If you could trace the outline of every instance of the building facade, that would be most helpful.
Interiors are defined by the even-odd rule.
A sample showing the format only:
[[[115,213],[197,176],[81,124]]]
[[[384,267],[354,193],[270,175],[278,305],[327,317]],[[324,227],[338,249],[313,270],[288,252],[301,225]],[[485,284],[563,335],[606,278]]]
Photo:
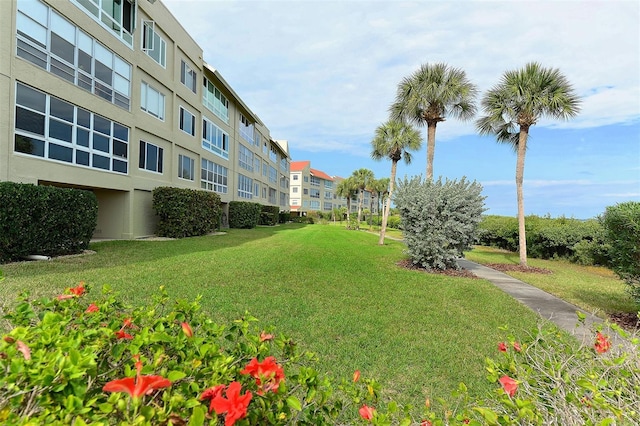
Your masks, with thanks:
[[[337,176],[331,176],[320,170],[312,168],[310,161],[292,161],[290,165],[290,189],[289,198],[291,203],[290,207],[291,213],[295,215],[304,216],[311,212],[331,212],[335,209],[347,208],[348,203],[352,213],[357,213],[358,207],[357,197],[353,197],[349,204],[345,197],[338,196],[336,192],[338,183],[344,179]],[[364,196],[363,209],[368,209],[376,215],[379,207],[375,201],[375,195],[365,189]]]
[[[289,157],[287,141],[272,139],[268,128],[235,92],[216,69],[203,60],[203,51],[161,2],[153,0],[0,0],[0,180],[93,190],[99,200],[98,225],[93,238],[137,238],[154,234],[157,220],[152,208],[152,190],[160,185],[214,191],[220,195],[223,203],[223,226],[227,219],[229,201],[242,200],[289,209]]]

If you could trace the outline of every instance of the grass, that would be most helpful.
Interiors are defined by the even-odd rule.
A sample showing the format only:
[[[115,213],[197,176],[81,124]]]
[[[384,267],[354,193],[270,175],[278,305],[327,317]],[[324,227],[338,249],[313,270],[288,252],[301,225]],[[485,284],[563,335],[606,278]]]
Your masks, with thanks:
[[[583,266],[563,260],[546,260],[529,258],[526,263],[530,266],[551,270],[553,274],[543,274],[516,272],[507,272],[507,274],[541,289],[600,317],[604,317],[608,314],[621,312],[634,313],[639,310],[626,291],[626,285],[609,269],[603,267],[589,266]],[[469,252],[465,253],[465,258],[478,263],[496,263],[519,264],[519,254],[495,248],[485,247],[476,247]]]
[[[9,301],[25,289],[35,296],[53,296],[83,280],[91,287],[87,298],[98,292],[103,284],[109,284],[131,304],[145,305],[162,284],[172,297],[190,299],[202,294],[202,306],[216,322],[228,323],[248,312],[260,319],[260,328],[293,337],[302,347],[319,355],[318,371],[349,379],[357,368],[366,377],[374,377],[382,383],[386,394],[420,408],[426,398],[448,397],[460,382],[466,382],[473,395],[481,395],[496,388],[485,379],[484,358],[496,355],[496,344],[506,337],[499,327],[508,324],[512,333],[525,333],[536,327],[536,315],[486,281],[429,274],[397,267],[396,262],[404,258],[402,243],[390,240],[383,246],[377,246],[377,236],[366,232],[347,231],[337,226],[291,224],[277,227],[262,227],[251,230],[229,230],[227,234],[168,241],[115,241],[95,243],[90,247],[97,254],[55,259],[48,262],[26,262],[3,265],[5,279],[0,290],[0,300]]]

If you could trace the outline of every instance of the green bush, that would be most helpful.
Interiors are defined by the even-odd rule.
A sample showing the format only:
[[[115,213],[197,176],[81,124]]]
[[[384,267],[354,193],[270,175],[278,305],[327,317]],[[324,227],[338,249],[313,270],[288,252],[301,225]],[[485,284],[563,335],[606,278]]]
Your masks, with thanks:
[[[316,371],[316,355],[300,350],[297,342],[268,328],[257,328],[257,320],[247,313],[228,325],[215,324],[200,308],[199,299],[170,301],[162,286],[150,305],[134,308],[127,306],[105,285],[100,295],[81,284],[52,299],[32,300],[21,294],[17,306],[4,316],[11,328],[0,341],[0,423],[15,425],[53,424],[96,425],[215,425],[333,425],[337,424],[410,425],[590,425],[634,425],[640,413],[640,340],[613,325],[625,343],[616,346],[598,327],[594,337],[579,343],[545,322],[525,341],[512,336],[496,344],[496,357],[485,360],[489,380],[497,384],[495,394],[476,400],[470,398],[464,384],[448,399],[432,403],[427,399],[423,407],[402,406],[385,397],[379,384],[356,371],[352,378],[336,379]]]
[[[394,200],[400,211],[404,240],[413,263],[428,269],[459,269],[456,260],[462,256],[464,251],[470,249],[475,237],[484,207],[484,198],[481,194],[482,186],[476,182],[468,182],[464,177],[460,180],[424,180],[420,176],[399,183]]]
[[[279,223],[283,224],[291,221],[291,213],[289,212],[279,212],[278,219]]]
[[[164,237],[177,238],[204,235],[214,232],[219,223],[222,210],[220,196],[214,192],[170,187],[158,187],[153,190],[153,202],[152,206],[159,218],[157,229],[157,234]]]
[[[510,217],[491,215],[483,216],[479,226],[477,243],[481,245],[496,247],[511,251],[518,251],[518,222],[516,217]]]
[[[401,217],[398,215],[389,216],[389,217],[387,221],[387,226],[388,228],[397,229],[401,229]]]
[[[263,205],[258,203],[241,201],[233,201],[229,203],[229,224],[230,228],[251,229],[256,227],[259,223]]]
[[[0,182],[0,262],[4,262],[21,259],[25,256],[35,254],[52,256],[78,253],[87,248],[97,224],[98,203],[95,195],[92,191],[6,182]]]
[[[278,223],[279,217],[279,206],[270,206],[262,205],[261,208],[260,220],[259,224],[262,225],[274,226]]]
[[[626,202],[607,207],[601,220],[606,231],[606,238],[611,247],[610,251],[611,265],[620,278],[624,280],[628,287],[629,293],[640,306],[640,202]]]

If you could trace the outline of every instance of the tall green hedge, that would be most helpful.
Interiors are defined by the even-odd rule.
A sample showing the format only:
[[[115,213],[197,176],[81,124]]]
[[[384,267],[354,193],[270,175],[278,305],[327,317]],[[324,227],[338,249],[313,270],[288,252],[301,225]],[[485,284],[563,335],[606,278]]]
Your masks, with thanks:
[[[263,205],[258,203],[241,201],[233,201],[229,203],[229,224],[230,228],[241,228],[248,229],[255,228],[259,223]]]
[[[611,247],[611,263],[614,270],[628,286],[629,292],[636,302],[640,305],[640,202],[626,202],[607,207],[601,221],[606,231],[606,237]]]
[[[0,182],[0,262],[19,260],[25,256],[34,254],[52,256],[78,253],[87,248],[97,224],[98,203],[95,195],[92,191],[8,182]]]
[[[215,193],[207,191],[166,187],[159,187],[153,190],[153,208],[160,219],[157,228],[157,234],[164,237],[177,238],[204,235],[214,232],[219,223],[222,210],[220,196]]]
[[[262,225],[274,226],[278,223],[279,217],[280,208],[277,206],[273,206],[263,205],[261,207],[261,211],[259,224]]]

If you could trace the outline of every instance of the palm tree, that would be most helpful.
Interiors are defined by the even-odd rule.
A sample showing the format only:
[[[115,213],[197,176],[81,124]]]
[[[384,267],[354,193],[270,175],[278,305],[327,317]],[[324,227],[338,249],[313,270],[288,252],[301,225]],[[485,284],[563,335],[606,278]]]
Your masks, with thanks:
[[[420,132],[410,125],[401,121],[391,120],[379,126],[376,130],[375,136],[371,143],[373,149],[370,157],[376,160],[380,160],[386,157],[391,159],[392,163],[389,184],[389,193],[384,213],[383,214],[379,241],[378,245],[383,245],[390,208],[392,194],[396,177],[397,163],[402,159],[409,165],[411,161],[411,155],[409,151],[415,151],[420,149],[422,142],[422,138]]]
[[[375,179],[370,182],[367,190],[371,192],[370,209],[373,213],[374,198],[375,198],[377,207],[378,215],[380,219],[380,201],[383,196],[388,190],[389,182],[389,178],[382,178],[380,179]],[[372,216],[371,214],[369,224],[371,230],[372,222]]]
[[[352,176],[357,186],[358,190],[358,212],[357,219],[358,223],[357,227],[359,228],[360,223],[362,215],[362,210],[364,199],[364,191],[368,186],[370,181],[374,179],[374,174],[371,170],[364,168],[353,171]]]
[[[519,249],[520,265],[527,266],[527,255],[523,192],[522,188],[526,147],[530,127],[536,124],[540,118],[545,117],[565,120],[576,115],[580,109],[580,100],[569,81],[558,69],[542,67],[538,62],[527,63],[524,68],[505,72],[500,82],[484,95],[481,103],[484,114],[476,123],[479,133],[483,135],[495,135],[498,142],[511,145],[517,154],[516,173],[516,183],[518,210],[519,236]]]
[[[336,188],[336,195],[346,198],[347,206],[347,227],[351,226],[350,225],[351,200],[357,192],[357,186],[353,178],[349,177],[340,181]]]
[[[436,127],[439,122],[445,121],[448,116],[465,120],[472,119],[476,112],[475,98],[478,92],[477,87],[467,79],[466,74],[463,70],[451,67],[443,63],[429,64],[423,64],[411,75],[405,78],[399,83],[395,101],[390,107],[391,119],[412,123],[420,126],[427,125],[427,158],[426,177],[428,181],[433,179],[433,165]]]

